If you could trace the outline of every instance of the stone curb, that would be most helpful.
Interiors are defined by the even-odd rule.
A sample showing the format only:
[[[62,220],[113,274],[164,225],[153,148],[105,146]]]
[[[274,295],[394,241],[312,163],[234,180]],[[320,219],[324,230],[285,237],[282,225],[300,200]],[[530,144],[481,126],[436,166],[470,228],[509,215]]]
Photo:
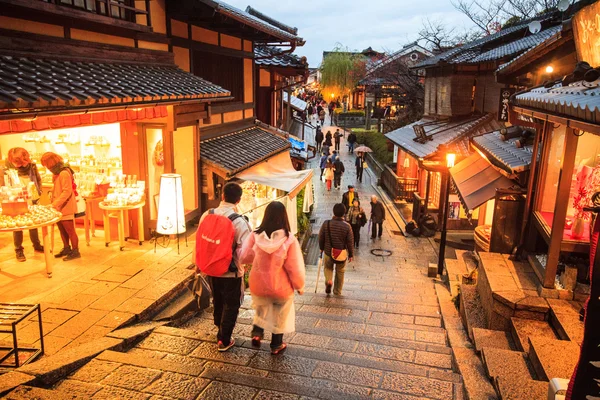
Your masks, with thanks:
[[[494,399],[499,399],[491,383],[487,377],[482,363],[479,357],[476,355],[474,347],[469,340],[461,319],[452,301],[450,292],[442,283],[436,282],[435,286],[443,321],[452,350],[453,356],[453,363],[457,368],[463,379],[464,392],[464,398],[469,400]]]

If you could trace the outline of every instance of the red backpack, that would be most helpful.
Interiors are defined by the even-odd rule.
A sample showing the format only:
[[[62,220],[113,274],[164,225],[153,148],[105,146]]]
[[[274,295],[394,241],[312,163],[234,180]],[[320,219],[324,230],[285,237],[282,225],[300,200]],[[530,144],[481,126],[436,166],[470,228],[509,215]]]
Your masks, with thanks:
[[[197,270],[209,276],[218,277],[228,272],[235,272],[238,270],[233,259],[233,252],[238,244],[235,241],[235,229],[233,223],[240,215],[233,213],[227,217],[215,214],[212,208],[199,225],[196,235],[196,244],[195,261]]]

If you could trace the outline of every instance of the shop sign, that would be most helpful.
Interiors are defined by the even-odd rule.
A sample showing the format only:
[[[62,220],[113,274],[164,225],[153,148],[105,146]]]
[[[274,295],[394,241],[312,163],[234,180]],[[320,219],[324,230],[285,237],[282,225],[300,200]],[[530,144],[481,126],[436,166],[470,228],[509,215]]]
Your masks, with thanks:
[[[515,88],[503,88],[500,92],[499,108],[498,115],[498,120],[501,121],[508,122],[509,116],[509,100],[511,95],[515,93]]]
[[[576,14],[573,21],[575,43],[577,52],[578,61],[585,61],[594,66],[600,65],[600,1],[595,3],[583,9]]]

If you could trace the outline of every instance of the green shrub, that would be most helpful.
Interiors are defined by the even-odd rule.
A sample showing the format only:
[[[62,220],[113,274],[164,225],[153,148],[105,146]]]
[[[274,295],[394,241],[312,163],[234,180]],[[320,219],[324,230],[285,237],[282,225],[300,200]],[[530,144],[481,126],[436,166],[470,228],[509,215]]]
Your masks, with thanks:
[[[390,164],[393,159],[393,153],[388,150],[388,139],[383,134],[378,132],[375,130],[367,130],[363,128],[353,128],[352,131],[356,134],[358,143],[366,146],[373,150],[373,155],[377,161],[384,165]]]
[[[354,117],[365,117],[365,111],[363,110],[349,110],[346,112],[342,112],[344,108],[337,108],[334,110],[334,114],[339,117],[340,116],[345,117],[343,116]]]
[[[297,222],[298,236],[302,235],[307,230],[310,223],[308,216],[303,211],[303,204],[305,189],[302,189],[298,194],[296,198],[297,200]]]

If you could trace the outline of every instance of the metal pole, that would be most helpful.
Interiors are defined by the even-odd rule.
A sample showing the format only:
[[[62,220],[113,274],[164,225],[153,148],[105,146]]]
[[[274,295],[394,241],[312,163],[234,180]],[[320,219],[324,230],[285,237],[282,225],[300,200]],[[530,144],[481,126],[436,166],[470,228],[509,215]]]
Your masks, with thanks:
[[[449,198],[450,186],[450,175],[448,171],[446,174],[446,191],[444,197],[443,209],[441,214],[443,219],[442,220],[442,227],[440,245],[439,249],[438,264],[438,273],[441,277],[443,274],[445,257],[445,253],[447,230],[447,218]]]

